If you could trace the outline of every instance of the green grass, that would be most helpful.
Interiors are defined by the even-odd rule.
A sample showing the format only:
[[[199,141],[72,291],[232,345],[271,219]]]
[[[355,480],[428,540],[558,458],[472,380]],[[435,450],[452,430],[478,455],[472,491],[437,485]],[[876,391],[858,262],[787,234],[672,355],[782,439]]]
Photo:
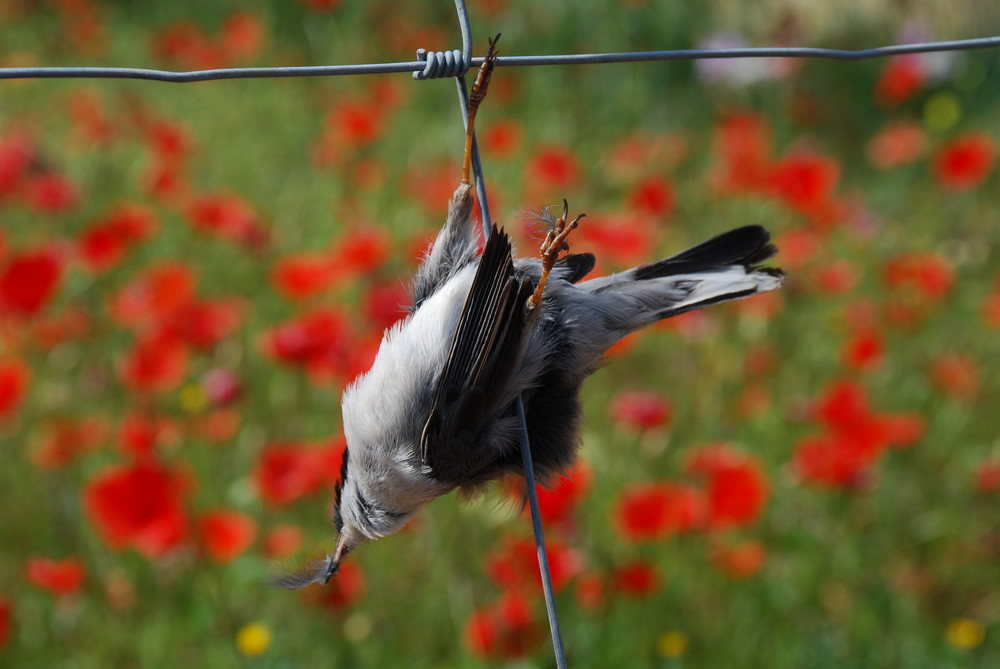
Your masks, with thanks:
[[[657,565],[663,585],[640,600],[608,590],[597,613],[578,605],[575,580],[558,597],[570,667],[979,667],[1000,665],[997,494],[976,492],[971,475],[979,462],[997,458],[1000,342],[981,314],[1000,277],[1000,196],[996,165],[982,186],[954,194],[933,179],[933,156],[949,139],[983,130],[999,143],[1000,73],[995,50],[963,54],[951,72],[891,111],[875,103],[872,91],[884,64],[807,61],[789,78],[736,90],[702,84],[690,62],[498,70],[478,122],[481,133],[501,121],[519,124],[524,140],[510,156],[483,155],[496,220],[517,229],[516,212],[561,200],[599,221],[621,211],[638,178],[665,177],[675,189],[676,205],[668,217],[651,220],[660,237],[650,259],[743,223],[763,223],[778,235],[811,227],[808,220],[770,196],[720,195],[708,182],[719,160],[712,136],[725,114],[738,108],[766,119],[776,158],[805,145],[836,162],[842,174],[834,190],[855,212],[828,233],[811,259],[792,272],[776,314],[766,318],[732,306],[706,312],[707,335],[651,329],[586,386],[583,456],[594,477],[568,528],[550,528],[550,538],[581,552],[587,573],[609,579],[613,568],[638,558]],[[78,186],[80,203],[66,214],[38,214],[16,197],[0,199],[0,233],[8,257],[24,247],[68,242],[120,200],[147,202],[159,216],[159,232],[108,273],[94,275],[73,262],[39,320],[78,308],[91,315],[88,332],[47,349],[30,335],[31,320],[0,314],[0,358],[22,358],[33,370],[30,389],[15,414],[1,421],[0,594],[14,611],[0,666],[23,667],[407,667],[552,666],[540,595],[529,593],[540,640],[521,658],[485,661],[470,652],[463,633],[470,615],[501,597],[483,564],[508,537],[529,537],[530,525],[491,495],[465,507],[453,495],[432,504],[414,529],[365,547],[350,558],[364,571],[365,594],[338,609],[262,585],[271,567],[259,541],[232,562],[215,565],[190,545],[157,560],[107,546],[80,502],[82,488],[107,465],[125,461],[113,439],[124,412],[138,406],[178,422],[180,437],[157,456],[198,479],[186,502],[191,513],[224,506],[253,516],[261,533],[282,522],[305,529],[301,560],[332,545],[327,491],[276,509],[261,501],[250,475],[265,444],[286,440],[319,440],[339,434],[338,385],[322,386],[261,354],[264,332],[312,307],[333,305],[356,313],[369,285],[406,279],[414,242],[440,225],[406,185],[413,174],[459,164],[463,137],[453,83],[389,75],[348,79],[232,81],[180,85],[125,81],[0,81],[0,136],[27,127],[49,166]],[[236,65],[315,64],[412,59],[407,31],[435,28],[447,47],[457,40],[449,2],[436,7],[346,1],[332,13],[309,12],[296,3],[93,3],[106,35],[105,48],[86,54],[66,39],[66,9],[4,9],[0,61],[28,56],[36,63],[177,67],[152,56],[152,38],[172,22],[190,18],[211,34],[233,10],[246,9],[261,20],[269,37],[259,54]],[[702,8],[593,1],[576,4],[513,2],[494,14],[471,2],[478,50],[488,34],[503,32],[502,53],[517,54],[693,47],[717,29],[741,30],[751,44],[768,43],[776,24],[729,2]],[[241,328],[209,352],[192,354],[184,381],[167,392],[142,396],[123,387],[117,371],[134,335],[109,317],[109,300],[143,269],[160,260],[181,260],[195,271],[199,297],[239,297],[248,306]],[[667,480],[696,483],[684,470],[686,452],[718,440],[755,455],[770,483],[770,500],[756,523],[731,531],[699,531],[637,546],[624,540],[613,519],[619,494],[631,484]],[[828,490],[801,482],[792,465],[797,440],[819,428],[805,418],[805,407],[843,377],[859,379],[879,412],[919,412],[927,428],[913,448],[888,451],[872,468],[864,490]],[[194,143],[181,173],[193,193],[232,192],[252,204],[270,231],[270,243],[258,253],[194,231],[186,222],[186,203],[154,198],[141,185],[151,161],[134,110],[184,127]],[[380,227],[393,239],[386,264],[301,304],[282,297],[271,282],[273,263],[291,253],[325,250],[360,223]],[[889,259],[909,251],[934,251],[955,271],[955,284],[914,328],[892,326],[885,314],[897,296],[882,279]],[[387,108],[384,129],[369,146],[340,148],[338,164],[317,167],[312,158],[331,108],[365,96],[378,85],[390,85],[400,100]],[[219,445],[198,436],[180,395],[218,365],[236,371],[244,386],[236,435]],[[858,48],[891,42],[906,17],[865,11],[860,3],[832,19],[818,8],[800,10],[797,44]],[[30,459],[56,418],[102,420],[111,427],[97,448],[50,472]],[[886,124],[900,119],[924,124],[930,146],[912,165],[879,171],[865,157],[866,144]],[[668,430],[637,435],[613,420],[608,408],[618,391],[637,387],[668,396],[675,416]],[[886,351],[880,364],[867,373],[845,369],[840,351],[851,329],[850,312],[863,300],[872,303]],[[30,556],[78,557],[88,572],[81,592],[59,600],[25,581]],[[534,202],[530,165],[537,146],[569,147],[581,168],[577,181]],[[612,166],[611,147],[640,134],[683,142],[683,158],[636,165],[624,176]],[[939,40],[995,33],[1000,17],[982,6],[951,12],[923,6]],[[969,357],[978,373],[979,391],[964,400],[943,393],[928,378],[932,361],[953,350]],[[710,545],[758,540],[768,551],[763,569],[743,581],[725,576],[709,559]],[[71,100],[83,90],[96,98],[121,136],[106,147],[85,140],[74,130]],[[858,286],[841,295],[823,294],[812,280],[819,267],[845,259],[857,270]],[[925,102],[939,90],[956,94],[963,113],[950,127],[926,126]],[[266,624],[274,639],[262,656],[246,657],[237,650],[236,632],[251,621]],[[969,650],[950,645],[945,629],[960,617],[984,624],[985,640]],[[778,360],[764,377],[752,380],[743,368],[749,350],[773,348]],[[741,392],[757,383],[769,396],[769,408],[746,418],[737,411]],[[658,640],[670,629],[683,633],[688,647],[676,660],[658,655]],[[135,595],[117,608],[108,584],[125,582]],[[383,177],[359,184],[363,166],[376,166]],[[351,325],[362,335],[372,328],[361,318]]]

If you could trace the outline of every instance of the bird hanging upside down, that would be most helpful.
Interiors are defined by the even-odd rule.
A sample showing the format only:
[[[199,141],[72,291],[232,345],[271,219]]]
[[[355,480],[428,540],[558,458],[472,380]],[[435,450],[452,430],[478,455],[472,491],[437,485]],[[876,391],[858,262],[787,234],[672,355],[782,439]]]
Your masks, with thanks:
[[[341,401],[347,444],[332,518],[339,534],[334,553],[298,572],[277,577],[276,585],[292,588],[330,581],[344,558],[361,543],[397,532],[427,503],[458,488],[468,491],[506,474],[523,475],[515,400],[522,396],[532,456],[540,481],[554,481],[573,464],[580,441],[580,388],[609,348],[628,334],[668,317],[706,306],[777,289],[784,282],[782,270],[759,266],[776,252],[765,229],[756,225],[734,229],[668,258],[605,277],[584,280],[596,263],[592,253],[569,254],[566,240],[583,215],[570,220],[565,202],[560,216],[541,215],[549,230],[538,258],[513,258],[509,236],[494,224],[481,255],[477,253],[468,170],[475,107],[481,101],[495,58],[493,41],[471,95],[464,176],[449,205],[447,219],[412,281],[410,315],[387,330],[371,369],[347,388]]]

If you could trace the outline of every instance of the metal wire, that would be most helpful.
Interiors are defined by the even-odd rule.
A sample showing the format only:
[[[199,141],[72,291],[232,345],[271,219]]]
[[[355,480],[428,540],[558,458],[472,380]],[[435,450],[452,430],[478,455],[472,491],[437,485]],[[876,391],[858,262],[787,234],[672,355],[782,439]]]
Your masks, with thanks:
[[[610,53],[509,56],[497,58],[497,67],[561,65],[734,58],[815,58],[853,61],[917,53],[982,49],[1000,47],[1000,36],[972,39],[895,45],[857,50],[849,50],[801,47],[769,47],[622,52]],[[454,61],[456,52],[424,52],[422,56],[418,50],[418,61],[316,66],[212,69],[183,72],[136,68],[110,67],[40,67],[0,68],[0,79],[53,78],[103,78],[148,80],[178,83],[230,79],[308,77],[411,72],[417,73],[445,71],[447,66],[448,53]],[[482,63],[482,58],[465,58],[469,51],[462,49],[463,66],[448,76],[454,76]]]
[[[520,426],[522,458],[524,469],[533,530],[535,538],[537,558],[542,579],[543,592],[550,628],[557,669],[566,669],[565,651],[563,645],[559,620],[546,550],[534,475],[532,458],[522,398],[518,396],[516,403],[517,412]]]
[[[538,563],[542,582],[544,598],[556,662],[557,669],[566,669],[566,661],[559,622],[540,513],[530,444],[522,398],[519,394],[516,400],[517,413],[519,422],[522,459],[525,478],[526,492],[530,509]],[[473,133],[472,150],[472,165],[483,228],[485,237],[490,236],[492,219],[490,213],[476,137]],[[468,95],[467,86],[464,76],[459,76],[456,80],[463,120],[466,127],[468,126]]]
[[[416,53],[418,62],[425,62],[424,70],[413,72],[413,78],[418,80],[447,77],[461,77],[469,70],[472,60],[472,50],[471,27],[466,6],[464,0],[455,0],[462,40],[462,51],[457,50],[441,52],[428,52],[424,49],[418,49]]]

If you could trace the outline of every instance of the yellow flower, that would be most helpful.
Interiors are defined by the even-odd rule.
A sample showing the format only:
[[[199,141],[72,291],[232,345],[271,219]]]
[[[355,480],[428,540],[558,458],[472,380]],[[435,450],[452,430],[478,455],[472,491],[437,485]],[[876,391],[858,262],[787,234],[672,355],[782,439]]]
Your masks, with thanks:
[[[685,634],[677,630],[669,630],[660,637],[657,644],[659,653],[662,657],[670,659],[677,658],[684,654],[688,645],[688,640]]]
[[[950,622],[947,627],[945,633],[947,639],[949,643],[957,648],[965,650],[973,648],[977,646],[984,640],[985,634],[985,630],[983,624],[978,621],[967,618],[959,618]]]
[[[267,650],[270,645],[272,640],[271,633],[268,627],[261,623],[249,623],[240,628],[236,636],[236,644],[240,653],[247,656],[256,656],[261,654]]]
[[[960,120],[962,113],[962,108],[960,100],[953,92],[943,91],[930,96],[923,107],[923,113],[925,124],[934,131],[945,131],[950,129]]]
[[[206,407],[208,400],[207,396],[201,385],[194,383],[189,383],[181,388],[179,395],[179,402],[182,409],[187,412],[192,413],[197,413],[201,411]]]

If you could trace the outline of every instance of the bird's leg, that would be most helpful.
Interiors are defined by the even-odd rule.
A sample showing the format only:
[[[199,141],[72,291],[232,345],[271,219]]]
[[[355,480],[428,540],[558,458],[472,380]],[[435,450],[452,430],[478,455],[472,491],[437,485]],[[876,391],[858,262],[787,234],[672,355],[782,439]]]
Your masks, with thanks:
[[[498,53],[495,46],[500,37],[499,33],[494,39],[489,40],[489,45],[486,53],[469,96],[464,156],[461,184],[466,185],[471,185],[472,146],[474,135],[474,126],[477,110],[486,95],[492,73],[495,66]]]
[[[542,263],[542,274],[535,290],[529,301],[529,308],[533,309],[539,305],[550,273],[558,259],[561,251],[569,249],[566,240],[571,232],[578,226],[580,220],[584,218],[587,214],[580,214],[572,220],[568,220],[568,203],[564,198],[562,214],[555,222],[554,226],[547,234],[539,249]]]

